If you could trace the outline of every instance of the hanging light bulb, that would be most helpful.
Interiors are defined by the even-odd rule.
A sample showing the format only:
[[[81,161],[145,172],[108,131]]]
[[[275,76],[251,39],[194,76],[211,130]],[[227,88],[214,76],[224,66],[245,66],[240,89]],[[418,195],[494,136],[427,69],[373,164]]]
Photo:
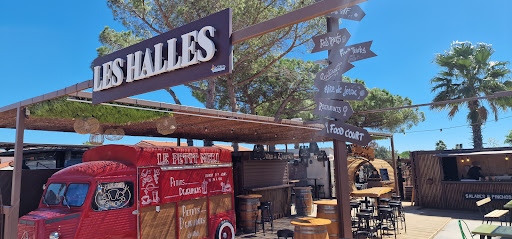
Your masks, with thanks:
[[[462,158],[461,162],[464,163],[464,160]]]
[[[468,162],[471,160],[468,158],[465,160]]]
[[[507,156],[506,154],[505,160],[509,160],[508,154]]]

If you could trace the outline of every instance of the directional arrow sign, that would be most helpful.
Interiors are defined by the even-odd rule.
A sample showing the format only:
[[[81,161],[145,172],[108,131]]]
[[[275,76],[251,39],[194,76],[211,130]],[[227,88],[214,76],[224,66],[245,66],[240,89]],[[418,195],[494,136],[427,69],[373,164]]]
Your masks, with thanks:
[[[332,118],[335,118],[341,121],[345,121],[348,120],[353,113],[353,111],[349,103],[345,101],[332,100],[324,99],[316,99],[317,106],[314,111],[313,113],[317,115],[324,116]]]
[[[369,133],[364,129],[343,123],[340,121],[327,121],[323,123],[325,127],[323,130],[319,131],[320,135],[330,138],[353,143],[358,145],[363,146],[367,145],[372,139]]]
[[[315,81],[326,81],[335,80],[336,78],[341,79],[341,75],[343,74],[354,67],[355,66],[348,62],[337,62],[339,63],[334,63],[323,69],[322,71],[318,72],[315,78]]]
[[[342,29],[341,29],[336,32],[331,32],[324,34],[316,36],[312,38],[315,45],[311,53],[314,53],[327,50],[330,50],[334,48],[339,49],[345,46],[348,40],[350,39],[351,35],[346,28]]]
[[[336,50],[332,50],[328,58],[332,62],[352,62],[361,60],[376,56],[378,56],[374,52],[370,50],[373,41],[365,42],[353,45],[346,46]]]
[[[362,19],[365,15],[364,11],[357,5],[354,5],[354,6],[346,8],[327,14],[327,16],[337,18],[347,19],[348,20],[361,21]]]
[[[326,82],[322,81],[315,81],[315,85],[319,90],[315,98],[323,99],[348,100],[356,100],[361,101],[365,99],[368,94],[368,92],[365,87],[361,84],[355,83],[350,83],[334,81],[330,81]]]

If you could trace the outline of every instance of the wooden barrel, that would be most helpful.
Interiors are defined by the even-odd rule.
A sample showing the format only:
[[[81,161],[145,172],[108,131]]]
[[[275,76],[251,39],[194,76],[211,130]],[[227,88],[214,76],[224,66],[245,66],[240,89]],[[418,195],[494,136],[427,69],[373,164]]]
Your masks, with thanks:
[[[330,220],[318,218],[311,218],[307,217],[305,218],[301,218],[291,221],[291,224],[295,226],[294,233],[294,239],[329,239],[328,231],[326,226],[332,223]]]
[[[337,239],[339,238],[338,227],[338,220],[339,222],[337,211],[337,200],[324,200],[320,201],[316,201],[314,202],[317,206],[317,218],[321,218],[330,220],[331,224],[327,225],[328,234],[330,239]]]
[[[312,213],[313,203],[311,189],[311,187],[294,187],[295,195],[296,196],[295,205],[298,217],[299,216],[306,216],[311,214]]]
[[[260,205],[260,199],[263,195],[253,194],[249,195],[241,195],[236,197],[239,199],[238,208],[238,212],[239,218],[236,220],[241,230],[245,232],[255,232],[256,222],[260,216],[260,212],[258,208]]]

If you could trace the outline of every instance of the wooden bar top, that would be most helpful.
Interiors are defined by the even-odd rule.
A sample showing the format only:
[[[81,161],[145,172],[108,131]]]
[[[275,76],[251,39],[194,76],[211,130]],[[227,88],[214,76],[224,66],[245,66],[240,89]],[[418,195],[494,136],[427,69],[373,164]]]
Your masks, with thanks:
[[[337,200],[320,200],[318,201],[314,201],[315,204],[319,205],[323,205],[336,206],[337,204]]]
[[[309,187],[293,187],[294,190],[310,190],[313,188]]]
[[[382,196],[382,195],[392,191],[393,188],[389,187],[374,187],[368,189],[353,191],[351,194],[351,196],[356,197],[378,197]]]
[[[331,220],[327,219],[317,218],[307,217],[303,217],[305,218],[300,218],[292,220],[291,223],[292,225],[299,226],[308,226],[312,227],[319,226],[325,226],[331,224]]]
[[[261,198],[262,196],[263,195],[256,194],[251,194],[247,195],[240,195],[236,197],[239,198],[246,199],[250,199]]]

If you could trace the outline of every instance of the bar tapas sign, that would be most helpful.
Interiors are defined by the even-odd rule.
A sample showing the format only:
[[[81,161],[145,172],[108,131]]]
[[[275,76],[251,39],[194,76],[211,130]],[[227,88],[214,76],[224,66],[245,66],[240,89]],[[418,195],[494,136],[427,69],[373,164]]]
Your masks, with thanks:
[[[230,8],[224,10],[162,34],[94,60],[93,65],[94,72],[93,77],[93,92],[92,103],[97,104],[165,88],[232,73],[232,44],[231,40],[232,26],[232,12]]]

